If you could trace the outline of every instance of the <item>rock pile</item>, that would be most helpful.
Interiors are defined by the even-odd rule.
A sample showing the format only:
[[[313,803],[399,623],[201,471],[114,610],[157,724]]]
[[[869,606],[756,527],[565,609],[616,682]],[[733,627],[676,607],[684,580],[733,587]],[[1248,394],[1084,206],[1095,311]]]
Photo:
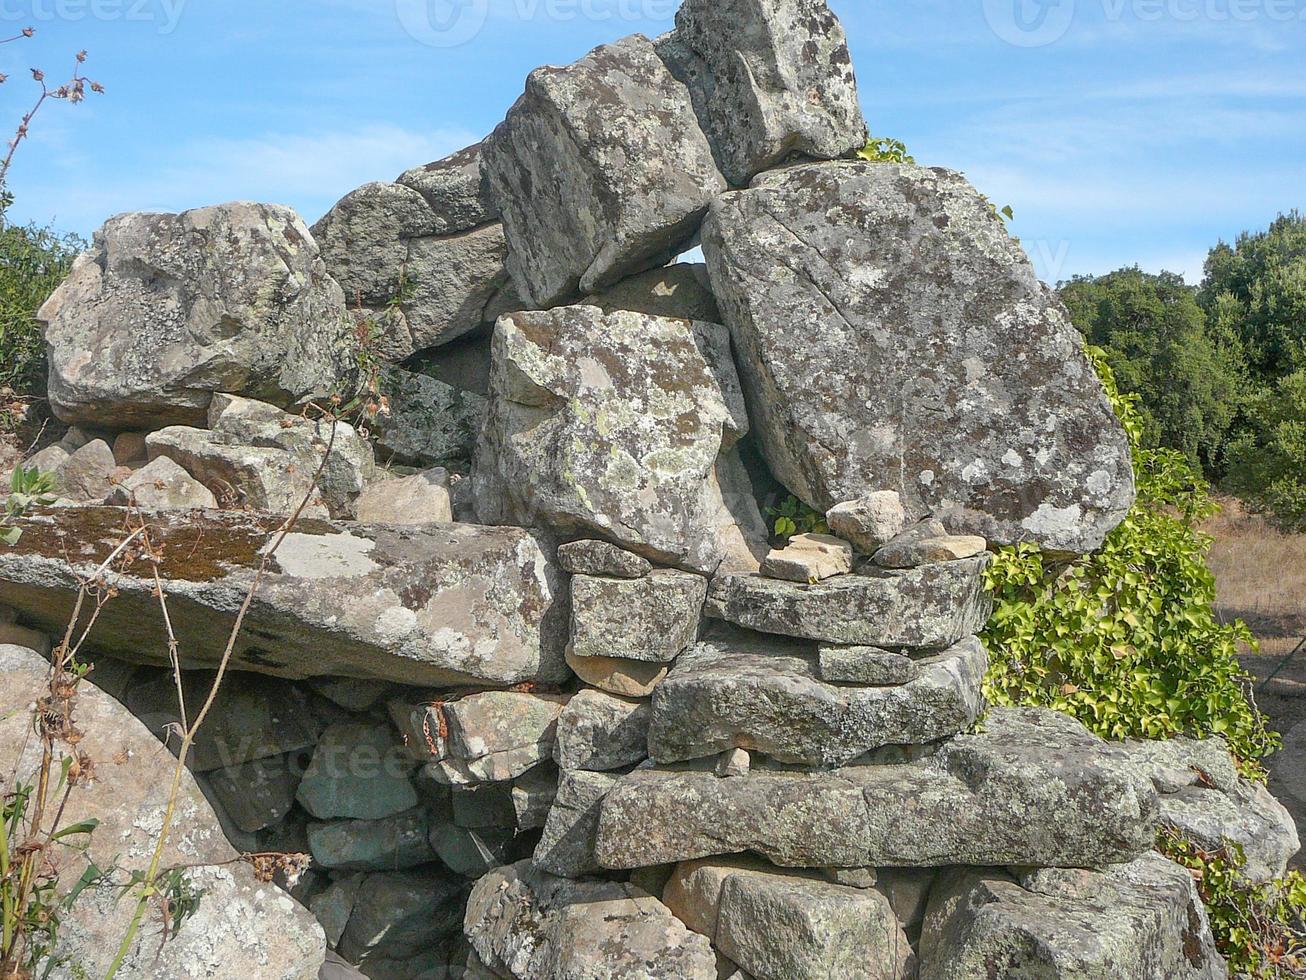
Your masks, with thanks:
[[[18,521],[24,536],[0,560],[0,637],[40,648],[62,631],[82,580],[115,550],[129,505],[148,514],[157,559],[118,567],[92,637],[96,682],[162,736],[180,717],[154,576],[168,593],[188,701],[200,697],[222,656],[235,611],[266,563],[218,705],[191,758],[196,778],[237,849],[311,852],[314,866],[293,893],[313,910],[333,953],[375,978],[756,978],[1220,977],[1226,974],[1189,874],[1150,850],[1162,821],[1204,840],[1242,842],[1256,876],[1273,876],[1298,846],[1290,819],[1268,794],[1241,781],[1222,742],[1105,743],[1068,718],[1044,710],[984,710],[989,547],[1024,542],[1070,554],[1095,549],[1134,502],[1128,445],[1065,313],[983,197],[952,171],[851,159],[866,140],[846,38],[823,0],[685,0],[672,34],[605,45],[572,66],[542,69],[484,144],[348,195],[310,230],[281,210],[240,203],[181,215],[114,218],[45,309],[54,411],[78,427],[28,462],[54,474],[59,504]],[[388,412],[355,427],[304,407],[356,391],[355,368],[380,361]],[[761,515],[794,493],[812,531],[777,539]],[[706,266],[667,263],[702,239]],[[269,560],[287,518],[305,498],[309,507]],[[278,926],[303,939],[296,912]]]

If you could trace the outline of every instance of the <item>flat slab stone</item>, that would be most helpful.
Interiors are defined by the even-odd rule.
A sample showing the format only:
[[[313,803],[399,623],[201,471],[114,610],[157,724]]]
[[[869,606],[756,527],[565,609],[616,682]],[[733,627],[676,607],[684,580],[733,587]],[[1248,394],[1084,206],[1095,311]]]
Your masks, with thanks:
[[[816,651],[813,646],[735,631],[709,639],[683,653],[666,679],[654,691],[649,753],[659,764],[708,757],[736,747],[762,753],[780,762],[816,766],[838,766],[882,746],[931,743],[958,734],[973,725],[984,704],[981,685],[989,660],[979,639],[967,638],[943,654],[919,662],[917,679],[898,687],[839,687],[820,680]]]
[[[275,557],[236,645],[233,668],[291,678],[342,676],[435,687],[469,684],[510,685],[531,681],[565,681],[566,584],[533,537],[521,529],[449,524],[407,529],[306,520],[289,536]],[[163,555],[162,574],[185,668],[211,667],[219,661],[236,613],[281,522],[246,514],[159,515],[150,526]],[[78,577],[94,570],[122,540],[123,512],[109,507],[45,512],[19,522],[25,533],[17,547],[0,550],[0,600],[48,631],[62,631],[77,593]],[[101,652],[130,662],[168,664],[165,635],[151,571],[142,561],[112,577],[119,594],[103,608],[89,643]]]
[[[940,980],[970,980],[975,977],[1010,978],[1035,976],[1052,980],[1104,980],[1108,978],[1164,978],[1168,980],[1224,980],[1228,968],[1216,950],[1206,914],[1189,871],[1153,853],[1101,873],[1085,871],[1037,871],[1015,879],[996,870],[962,869],[946,874],[933,888],[920,942],[921,975]]]
[[[1084,731],[1078,744],[1065,745],[1063,716],[1036,709],[1002,709],[987,715],[983,734],[959,736],[925,759],[893,765],[860,765],[822,773],[753,769],[748,775],[724,780],[711,773],[662,768],[640,769],[628,775],[604,798],[596,838],[596,856],[605,867],[621,870],[752,850],[786,867],[933,867],[953,865],[995,866],[1098,867],[1130,861],[1153,846],[1159,815],[1155,790],[1121,768],[1107,746]]]
[[[984,556],[901,571],[884,571],[868,567],[859,572],[808,586],[751,575],[719,575],[711,582],[705,614],[756,631],[844,645],[944,649],[982,630],[992,612],[992,601],[984,589],[983,574],[991,559]]]
[[[1097,548],[1133,505],[1135,490],[1128,442],[1082,349],[1082,338],[987,200],[954,171],[884,163],[836,162],[795,166],[759,177],[748,190],[717,197],[703,228],[703,245],[715,293],[732,334],[758,440],[778,481],[821,512],[874,490],[897,490],[913,521],[933,514],[956,534],[976,534],[1000,545],[1031,540],[1050,550],[1083,553]]]
[[[572,610],[571,651],[574,657],[599,656],[666,664],[675,659],[696,637],[708,584],[703,576],[661,568],[641,579],[632,580],[576,575],[571,580]]]

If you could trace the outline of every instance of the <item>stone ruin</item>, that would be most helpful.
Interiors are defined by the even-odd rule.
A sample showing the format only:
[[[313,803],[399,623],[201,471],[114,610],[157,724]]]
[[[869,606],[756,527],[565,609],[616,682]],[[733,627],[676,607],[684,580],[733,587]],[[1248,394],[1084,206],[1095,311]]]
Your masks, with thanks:
[[[686,0],[670,35],[621,39],[568,66],[542,68],[485,143],[349,194],[311,229],[285,207],[249,204],[112,218],[44,309],[53,411],[74,428],[28,462],[56,476],[58,505],[26,517],[18,546],[0,550],[2,716],[23,704],[85,577],[120,541],[127,506],[149,515],[192,700],[208,686],[238,606],[287,514],[311,497],[252,606],[214,716],[192,756],[186,857],[216,862],[235,852],[308,851],[314,863],[289,899],[230,865],[171,943],[141,942],[131,977],[372,977],[756,979],[1213,978],[1227,975],[1189,873],[1151,850],[1160,824],[1245,845],[1254,877],[1279,874],[1299,844],[1290,818],[1264,789],[1241,780],[1222,741],[1106,744],[1068,717],[1042,710],[984,710],[987,549],[1024,541],[1067,555],[1096,549],[1135,499],[1128,445],[1070,322],[987,200],[954,171],[856,159],[867,137],[844,31],[822,0]],[[94,713],[132,753],[138,796],[115,790],[147,827],[167,757],[153,744],[179,716],[151,565],[119,568],[94,632]],[[380,363],[387,410],[358,427],[299,410],[349,388],[367,363]],[[96,895],[95,914],[75,913],[65,932],[79,962],[95,967],[112,938],[110,906]],[[830,532],[775,540],[762,515],[790,493],[827,518]],[[701,242],[706,266],[673,261]]]

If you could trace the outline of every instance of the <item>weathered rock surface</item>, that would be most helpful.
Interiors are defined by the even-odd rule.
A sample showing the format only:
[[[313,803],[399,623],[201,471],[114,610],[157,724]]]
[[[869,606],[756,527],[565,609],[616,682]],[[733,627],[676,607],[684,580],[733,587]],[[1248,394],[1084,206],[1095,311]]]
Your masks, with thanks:
[[[888,745],[927,744],[958,734],[971,726],[983,708],[982,680],[989,663],[980,640],[968,638],[941,655],[920,661],[918,678],[899,687],[836,687],[819,679],[816,653],[812,646],[734,631],[710,638],[686,651],[654,693],[648,745],[651,757],[663,764],[711,756],[735,747],[761,752],[780,762],[827,767],[845,764],[868,751]]]
[[[478,143],[434,162],[408,170],[397,178],[397,183],[417,191],[424,197],[431,210],[436,234],[450,234],[497,221],[500,213],[484,178],[481,153],[482,145]]]
[[[444,721],[436,731],[426,736],[428,748],[436,749],[435,760],[427,766],[427,773],[440,782],[457,785],[513,780],[552,755],[557,732],[558,719],[568,700],[567,696],[505,691],[491,691],[471,695],[437,705]],[[424,734],[434,726],[424,725]]]
[[[728,393],[736,382],[712,332],[685,321],[625,312],[606,315],[594,307],[570,307],[502,317],[495,332],[491,403],[477,457],[475,479],[478,514],[485,523],[551,527],[568,535],[593,534],[658,562],[710,572],[720,563],[724,551],[717,528],[723,495],[712,473],[719,453],[741,434],[741,419]]]
[[[556,559],[565,572],[575,575],[600,576],[623,579],[640,579],[649,574],[654,568],[646,559],[619,548],[607,542],[594,540],[584,540],[565,544],[559,547]]]
[[[883,571],[871,568],[813,585],[804,585],[749,575],[719,575],[711,582],[705,614],[752,630],[837,644],[942,649],[981,631],[991,614],[992,603],[983,585],[983,573],[991,559],[985,556],[962,561],[925,566],[907,571]]]
[[[162,854],[165,867],[200,865],[187,875],[190,886],[202,894],[195,914],[173,929],[148,914],[118,976],[135,980],[172,980],[177,977],[259,976],[283,980],[314,980],[325,958],[324,933],[306,909],[272,885],[261,884],[225,840],[214,813],[189,773],[183,773],[175,820],[186,832],[171,834]],[[117,702],[88,683],[81,684],[77,702],[77,727],[96,736],[79,747],[93,754],[99,779],[73,788],[64,811],[62,826],[69,827],[91,818],[99,821],[85,851],[63,848],[60,868],[70,886],[92,860],[102,867],[117,866],[127,872],[147,869],[167,804],[175,761],[152,734]],[[123,899],[117,879],[87,888],[60,921],[58,950],[69,959],[51,975],[60,979],[107,973],[135,910],[135,901]],[[49,664],[31,650],[0,646],[0,767],[29,782],[39,761],[40,741],[31,737],[30,705],[45,691]]]
[[[984,538],[972,535],[949,535],[938,520],[927,520],[899,534],[874,553],[873,562],[880,567],[892,569],[908,569],[931,563],[953,561],[970,558],[983,553],[988,547]]]
[[[254,833],[280,823],[293,807],[301,774],[292,755],[261,759],[208,773],[207,780],[213,797],[237,829],[247,833]]]
[[[371,426],[379,457],[385,461],[468,470],[473,458],[486,405],[485,396],[431,377],[390,366],[382,373],[382,390],[389,402],[389,413],[372,419]]]
[[[518,529],[449,525],[395,528],[302,522],[277,551],[235,647],[234,668],[292,678],[344,676],[436,687],[469,683],[508,685],[531,681],[558,682],[568,677],[563,657],[566,630],[565,585],[531,534]],[[164,556],[160,567],[186,667],[216,665],[226,644],[234,613],[254,580],[263,553],[276,539],[280,520],[233,514],[162,516],[151,527]],[[25,533],[17,547],[0,552],[0,598],[49,630],[63,629],[82,576],[94,570],[121,540],[122,511],[91,508],[36,516],[19,522]],[[165,636],[151,570],[139,564],[113,577],[119,595],[102,610],[91,641],[100,652],[133,662],[167,664]]]
[[[53,470],[55,493],[60,497],[75,503],[101,503],[112,490],[115,480],[120,474],[119,467],[108,444],[102,440],[93,440],[79,448]]]
[[[586,297],[582,304],[596,306],[608,313],[625,310],[658,316],[713,323],[721,323],[720,311],[711,292],[705,264],[677,263],[663,268],[653,269],[626,279],[600,293]]]
[[[1229,972],[1215,948],[1206,914],[1188,871],[1155,854],[1148,855],[1101,873],[1086,871],[1036,871],[1017,881],[997,871],[962,869],[949,873],[934,887],[920,943],[922,975],[945,980],[1039,976],[1061,980],[1102,980],[1125,977],[1206,980],[1222,980]]]
[[[653,709],[648,702],[623,699],[596,690],[586,689],[574,695],[558,719],[554,759],[562,769],[578,769],[602,771],[613,770],[638,763],[648,757],[648,731]]]
[[[604,870],[595,855],[595,840],[603,799],[618,783],[619,777],[612,774],[579,770],[561,772],[554,803],[533,856],[534,866],[545,873],[572,878],[600,873]]]
[[[839,503],[827,511],[826,520],[831,533],[848,541],[863,554],[871,555],[903,531],[906,523],[906,514],[897,491],[873,491],[856,500]]]
[[[394,815],[379,819],[360,819],[310,823],[307,832],[309,847],[316,862],[324,867],[339,871],[392,871],[413,868],[433,862],[437,858],[429,840],[434,818],[428,807],[420,806]]]
[[[436,946],[440,940],[455,935],[459,927],[465,884],[443,871],[410,871],[406,872],[368,875],[360,885],[353,911],[339,945],[339,952],[348,960],[361,963],[369,974],[377,975],[385,962],[411,959]]]
[[[813,584],[832,577],[852,573],[853,549],[849,543],[833,536],[822,534],[803,534],[792,537],[785,548],[771,551],[761,566],[761,574],[766,577],[805,584]]]
[[[1083,341],[986,200],[955,173],[903,165],[858,162],[802,165],[764,176],[751,189],[719,197],[702,232],[714,291],[731,328],[760,444],[780,483],[821,511],[874,490],[897,489],[912,519],[934,514],[956,532],[978,534],[1001,545],[1029,539],[1055,551],[1092,551],[1124,516],[1135,496],[1127,441],[1081,348]]]
[[[448,472],[438,468],[424,471],[409,477],[386,480],[371,484],[358,498],[355,507],[357,520],[366,523],[383,523],[397,525],[422,525],[453,522]]]
[[[483,146],[483,164],[502,213],[511,252],[509,263],[519,293],[537,307],[553,306],[581,292],[595,292],[631,274],[666,263],[694,233],[712,197],[727,187],[693,112],[689,91],[670,74],[648,39],[637,35],[598,48],[572,66],[540,68],[528,77],[526,92]]]
[[[666,676],[669,669],[668,664],[663,664],[601,656],[576,656],[568,649],[565,659],[567,664],[583,682],[611,694],[624,697],[639,698],[647,697]]]
[[[322,734],[298,790],[297,799],[313,817],[324,820],[341,819],[377,820],[392,816],[417,806],[418,798],[410,776],[416,765],[406,756],[390,725],[362,722],[341,722],[328,727]]]
[[[464,932],[481,961],[502,976],[528,980],[570,977],[610,980],[621,977],[643,977],[649,980],[717,980],[716,958],[707,939],[688,930],[663,904],[633,885],[605,881],[577,882],[532,870],[528,861],[492,871],[472,889],[464,922]]]
[[[1033,709],[991,711],[983,734],[961,736],[943,745],[933,756],[904,764],[854,766],[824,773],[753,770],[748,776],[722,780],[711,773],[643,768],[627,776],[604,798],[596,840],[597,858],[607,868],[631,868],[745,851],[760,853],[777,865],[799,867],[1002,865],[1061,867],[1104,866],[1131,860],[1152,846],[1158,818],[1157,794],[1120,768],[1111,749],[1085,732],[1081,744],[1064,745],[1064,716]]]
[[[886,651],[875,647],[822,645],[818,651],[818,673],[822,680],[831,683],[843,683],[876,686],[891,686],[907,684],[918,675],[919,669],[916,661],[902,654]]]
[[[866,132],[845,31],[824,0],[691,0],[678,11],[675,32],[658,40],[659,51],[675,73],[689,85],[698,115],[725,175],[736,186],[746,185],[752,177],[794,154],[825,160],[845,156],[864,147]]]
[[[195,423],[204,419],[210,396],[216,392],[235,392],[284,405],[327,394],[354,370],[353,336],[341,288],[330,278],[314,241],[302,221],[289,209],[273,205],[235,203],[177,214],[125,214],[110,219],[96,234],[91,249],[78,259],[70,276],[41,309],[50,366],[49,396],[54,412],[67,422],[110,423],[119,428]]]
[[[112,488],[106,499],[107,504],[118,506],[133,505],[144,511],[215,509],[218,503],[212,492],[171,459],[167,457],[160,457],[126,477]]]
[[[672,662],[695,639],[708,586],[706,579],[698,575],[660,568],[643,578],[632,580],[576,575],[571,580],[572,615],[571,650],[574,657],[600,656],[658,663]]]

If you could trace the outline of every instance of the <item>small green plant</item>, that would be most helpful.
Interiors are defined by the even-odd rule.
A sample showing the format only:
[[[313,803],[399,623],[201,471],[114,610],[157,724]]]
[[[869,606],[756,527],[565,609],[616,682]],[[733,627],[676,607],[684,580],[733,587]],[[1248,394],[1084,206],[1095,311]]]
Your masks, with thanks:
[[[907,148],[903,142],[895,139],[889,138],[869,136],[865,147],[858,152],[858,157],[866,161],[904,164],[915,164],[915,159],[907,152]]]
[[[1049,557],[1030,545],[1002,549],[987,576],[997,607],[983,637],[993,662],[984,687],[991,703],[1002,706],[1037,705],[1068,713],[1107,739],[1224,736],[1247,775],[1259,775],[1258,761],[1281,744],[1250,698],[1251,680],[1236,658],[1240,644],[1254,644],[1252,634],[1242,622],[1222,623],[1214,611],[1215,581],[1205,561],[1211,541],[1197,527],[1216,510],[1203,483],[1180,453],[1140,448],[1141,423],[1131,396],[1121,396],[1099,350],[1090,353],[1132,443],[1139,490],[1138,503],[1097,552],[1070,561]]]
[[[22,535],[22,529],[12,526],[12,522],[21,517],[37,506],[46,506],[54,502],[53,494],[55,487],[53,475],[39,472],[36,468],[25,468],[20,465],[13,472],[11,480],[11,491],[0,514],[0,543],[12,547],[17,545]]]
[[[787,499],[777,507],[768,508],[767,514],[772,519],[774,535],[779,538],[787,539],[795,535],[813,533],[824,534],[829,532],[824,514],[812,508],[791,494]]]
[[[1162,854],[1189,870],[1207,910],[1218,951],[1228,960],[1230,975],[1261,980],[1306,976],[1306,933],[1303,929],[1303,917],[1306,913],[1306,878],[1296,871],[1264,883],[1252,882],[1243,870],[1247,861],[1241,845],[1229,842],[1215,851],[1208,851],[1176,830],[1167,827],[1160,830],[1157,847]]]

